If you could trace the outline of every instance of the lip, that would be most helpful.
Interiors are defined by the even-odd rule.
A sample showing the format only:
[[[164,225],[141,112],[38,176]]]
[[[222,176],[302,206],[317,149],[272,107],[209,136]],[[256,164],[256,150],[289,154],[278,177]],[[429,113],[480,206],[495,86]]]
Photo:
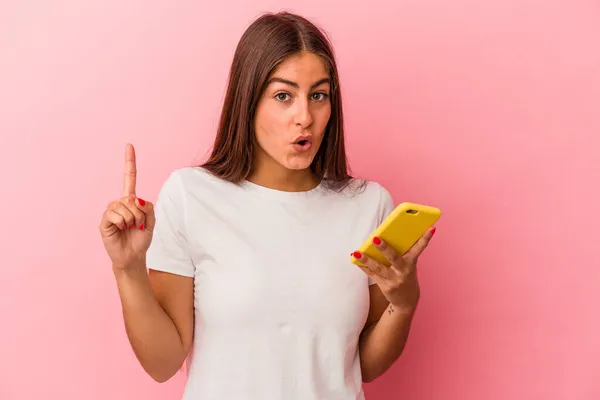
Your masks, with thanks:
[[[312,146],[312,135],[302,135],[298,137],[293,141],[292,145],[296,151],[301,152],[305,152],[309,150]]]
[[[292,144],[297,144],[301,141],[305,140],[311,142],[312,142],[312,135],[302,135],[297,137],[293,140]]]

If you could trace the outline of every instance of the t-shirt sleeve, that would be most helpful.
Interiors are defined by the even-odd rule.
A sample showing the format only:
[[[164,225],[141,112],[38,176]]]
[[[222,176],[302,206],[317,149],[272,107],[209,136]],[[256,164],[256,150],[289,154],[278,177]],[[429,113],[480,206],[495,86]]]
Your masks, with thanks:
[[[156,221],[152,241],[147,252],[146,261],[148,268],[171,273],[193,278],[195,270],[188,248],[185,225],[185,215],[186,209],[183,194],[183,187],[180,176],[174,171],[164,183],[159,192],[155,205],[155,213]]]
[[[392,197],[388,190],[384,186],[379,185],[380,193],[379,204],[377,216],[377,225],[381,224],[394,209],[395,205]],[[375,284],[375,281],[369,277],[369,285]]]

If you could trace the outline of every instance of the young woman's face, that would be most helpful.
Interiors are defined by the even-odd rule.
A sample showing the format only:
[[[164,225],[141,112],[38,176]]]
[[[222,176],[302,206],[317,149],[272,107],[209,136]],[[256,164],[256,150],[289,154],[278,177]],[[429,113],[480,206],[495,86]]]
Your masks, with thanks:
[[[275,70],[258,104],[255,119],[255,133],[259,148],[257,154],[261,163],[270,164],[274,161],[287,169],[296,170],[306,169],[310,166],[321,144],[331,114],[330,91],[330,78],[325,64],[319,56],[311,53],[302,53],[286,60]]]

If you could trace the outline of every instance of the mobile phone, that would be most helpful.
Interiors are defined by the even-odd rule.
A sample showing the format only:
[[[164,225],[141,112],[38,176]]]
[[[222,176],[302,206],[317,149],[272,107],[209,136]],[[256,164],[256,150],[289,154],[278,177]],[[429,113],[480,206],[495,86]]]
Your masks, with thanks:
[[[390,266],[390,263],[384,255],[377,249],[372,241],[374,237],[378,237],[394,249],[400,255],[404,255],[441,216],[441,210],[436,207],[408,202],[403,202],[397,206],[379,226],[365,240],[357,250],[372,258],[385,266]],[[358,260],[351,255],[351,262],[356,265],[360,266],[364,265]]]

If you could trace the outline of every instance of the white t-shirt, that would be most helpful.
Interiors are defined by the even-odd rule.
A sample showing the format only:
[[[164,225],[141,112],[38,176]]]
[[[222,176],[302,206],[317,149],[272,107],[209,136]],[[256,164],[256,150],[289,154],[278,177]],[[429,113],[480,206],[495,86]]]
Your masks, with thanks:
[[[364,400],[358,350],[358,339],[369,311],[369,277],[350,261],[350,254],[392,210],[394,206],[388,191],[380,185],[370,181],[359,191],[347,189],[339,194],[321,185],[308,192],[284,192],[263,187],[246,181],[238,185],[216,178],[200,167],[185,167],[172,172],[161,189],[155,208],[157,221],[152,242],[147,255],[148,268],[194,278],[195,333],[183,400]]]

